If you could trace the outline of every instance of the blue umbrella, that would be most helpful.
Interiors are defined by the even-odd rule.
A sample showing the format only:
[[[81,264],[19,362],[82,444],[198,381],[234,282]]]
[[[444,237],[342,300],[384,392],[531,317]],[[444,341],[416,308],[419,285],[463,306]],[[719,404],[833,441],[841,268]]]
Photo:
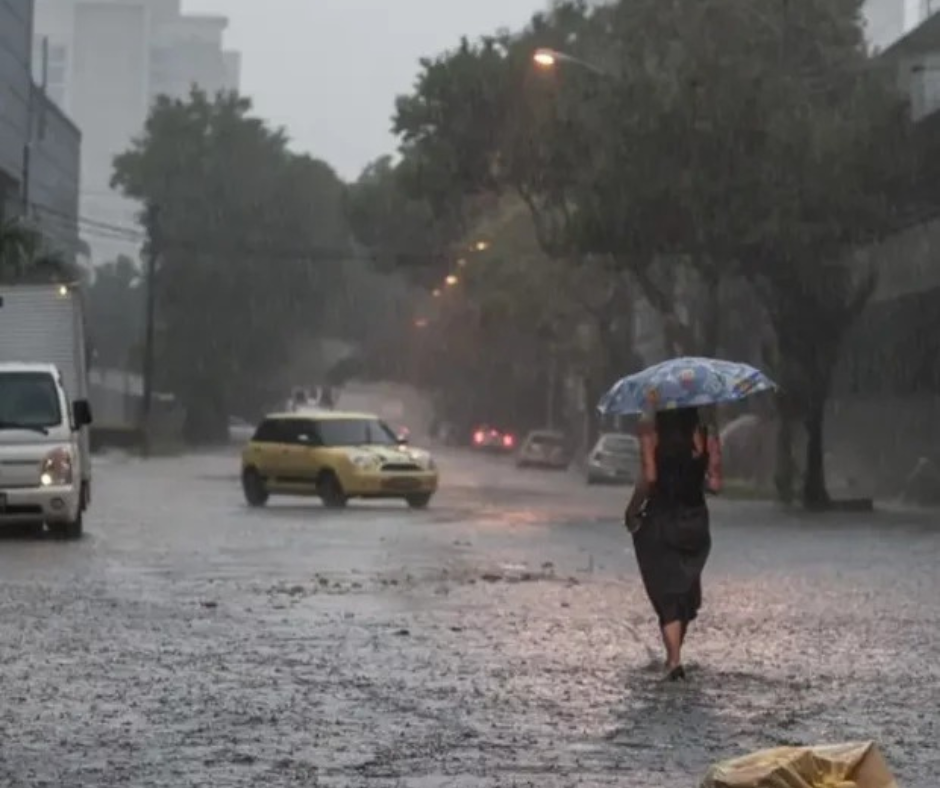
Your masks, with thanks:
[[[691,407],[697,407],[739,401],[753,394],[776,389],[777,385],[762,372],[747,364],[699,357],[681,357],[660,363],[618,381],[599,402],[598,409],[604,415],[625,415]]]

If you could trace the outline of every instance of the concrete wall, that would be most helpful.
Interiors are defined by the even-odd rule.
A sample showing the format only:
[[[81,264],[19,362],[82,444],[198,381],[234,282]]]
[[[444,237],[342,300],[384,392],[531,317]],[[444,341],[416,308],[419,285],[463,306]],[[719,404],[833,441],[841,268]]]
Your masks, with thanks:
[[[7,212],[15,206],[22,180],[25,142],[28,138],[31,83],[32,0],[0,0],[0,187],[5,193],[0,195],[0,200]]]

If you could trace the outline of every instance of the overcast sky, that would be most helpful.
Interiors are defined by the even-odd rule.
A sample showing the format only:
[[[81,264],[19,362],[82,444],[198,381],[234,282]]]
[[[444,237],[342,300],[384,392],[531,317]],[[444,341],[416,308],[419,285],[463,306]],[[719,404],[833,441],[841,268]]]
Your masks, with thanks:
[[[242,91],[254,100],[258,114],[287,129],[295,148],[328,161],[346,179],[354,179],[366,163],[395,149],[396,144],[389,127],[395,96],[410,89],[418,69],[418,58],[456,46],[462,33],[474,38],[504,27],[521,28],[534,12],[547,5],[546,0],[184,0],[185,11],[224,14],[230,19],[226,46],[242,51]]]

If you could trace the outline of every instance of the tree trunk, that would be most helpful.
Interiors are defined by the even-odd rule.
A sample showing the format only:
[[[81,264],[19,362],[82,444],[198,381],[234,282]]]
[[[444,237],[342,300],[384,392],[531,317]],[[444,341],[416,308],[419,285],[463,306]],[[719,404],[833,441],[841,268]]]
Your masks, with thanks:
[[[804,422],[807,434],[806,455],[803,495],[803,503],[806,508],[818,510],[827,508],[830,502],[826,486],[824,454],[824,420],[825,398],[819,398],[811,404]]]
[[[720,341],[721,313],[721,280],[715,271],[709,270],[703,275],[704,288],[702,326],[702,334],[698,350],[703,356],[714,357],[718,355]]]
[[[599,392],[597,383],[587,375],[583,380],[585,406],[584,417],[582,427],[583,433],[581,437],[584,453],[589,452],[599,432],[600,416],[595,405],[604,392]]]
[[[793,457],[792,436],[792,420],[787,414],[781,413],[779,416],[776,445],[776,453],[774,481],[779,502],[788,505],[793,502],[796,468]]]
[[[209,445],[223,443],[228,440],[228,414],[221,395],[213,392],[200,392],[184,401],[185,415],[183,430],[184,440],[191,445]]]

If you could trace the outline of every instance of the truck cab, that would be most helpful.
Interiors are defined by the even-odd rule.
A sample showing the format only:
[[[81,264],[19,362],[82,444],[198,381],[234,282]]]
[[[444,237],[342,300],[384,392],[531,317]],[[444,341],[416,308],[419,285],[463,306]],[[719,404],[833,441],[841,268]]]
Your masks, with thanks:
[[[83,528],[83,515],[90,499],[89,474],[84,465],[89,459],[83,445],[83,430],[92,422],[88,400],[70,401],[62,374],[56,365],[47,363],[0,362],[0,524],[35,525],[46,524],[52,532],[66,538],[80,538]]]

